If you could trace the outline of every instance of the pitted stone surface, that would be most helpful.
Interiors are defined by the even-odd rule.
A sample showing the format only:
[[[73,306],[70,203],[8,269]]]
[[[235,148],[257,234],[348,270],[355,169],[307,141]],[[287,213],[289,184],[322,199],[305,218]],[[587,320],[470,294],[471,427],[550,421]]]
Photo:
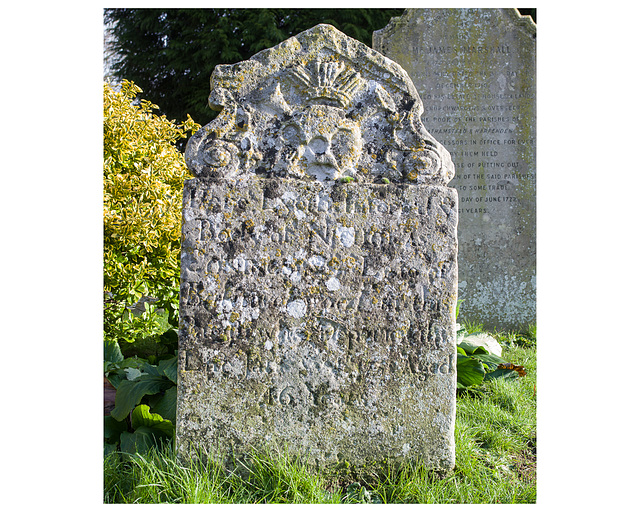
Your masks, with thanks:
[[[241,64],[217,67],[212,76],[213,105],[223,105],[220,114],[188,143],[189,164],[197,177],[184,183],[179,391],[176,440],[180,452],[199,445],[223,456],[266,444],[285,445],[321,466],[346,461],[353,465],[399,460],[419,460],[436,469],[453,468],[456,362],[454,315],[457,295],[457,193],[444,185],[454,174],[447,151],[430,137],[418,119],[423,107],[403,69],[329,26],[318,26]]]
[[[445,184],[455,175],[449,154],[425,129],[420,120],[423,108],[417,92],[404,70],[398,65],[362,44],[345,36],[330,25],[319,25],[241,63],[217,66],[211,77],[210,107],[219,112],[218,116],[190,139],[186,152],[187,163],[196,176],[222,178],[258,176],[275,176],[332,181],[344,177],[352,177],[364,182],[378,182],[384,178],[394,182]]]

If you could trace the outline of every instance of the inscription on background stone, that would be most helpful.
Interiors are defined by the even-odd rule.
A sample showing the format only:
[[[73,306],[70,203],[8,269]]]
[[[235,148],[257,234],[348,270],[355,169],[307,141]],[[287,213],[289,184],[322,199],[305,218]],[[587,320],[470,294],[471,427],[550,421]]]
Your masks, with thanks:
[[[454,318],[457,294],[457,192],[446,186],[455,172],[449,153],[425,129],[420,119],[423,107],[414,86],[400,66],[330,26],[319,25],[243,62],[216,67],[211,77],[210,105],[219,115],[189,140],[185,159],[196,177],[184,183],[177,443],[180,452],[201,446],[223,459],[233,451],[237,455],[252,446],[285,445],[320,466],[346,461],[354,465],[386,460],[420,460],[433,469],[453,468],[456,371]]]
[[[411,77],[425,105],[422,121],[450,150],[458,172],[451,183],[459,192],[459,295],[462,300],[461,315],[464,319],[482,321],[486,327],[518,328],[536,321],[536,117],[535,106],[536,84],[536,26],[529,17],[521,17],[515,9],[475,9],[408,9],[401,17],[392,19],[387,28],[374,33],[374,48],[400,64]]]

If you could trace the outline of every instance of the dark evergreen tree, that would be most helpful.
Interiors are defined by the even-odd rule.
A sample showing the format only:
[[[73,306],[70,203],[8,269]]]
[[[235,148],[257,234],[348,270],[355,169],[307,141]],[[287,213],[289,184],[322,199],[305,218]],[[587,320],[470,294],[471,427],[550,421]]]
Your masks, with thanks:
[[[207,106],[210,74],[216,65],[233,63],[247,59],[259,51],[271,47],[296,34],[321,23],[331,24],[346,34],[370,46],[373,32],[386,26],[392,16],[401,16],[403,9],[292,9],[266,8],[262,9],[105,9],[105,23],[109,24],[114,38],[113,48],[121,58],[114,72],[116,79],[129,79],[143,89],[145,98],[157,104],[168,118],[183,122],[188,112],[198,124],[205,124],[212,119],[213,113]]]
[[[518,8],[519,13],[523,16],[530,16],[534,22],[538,22],[536,20],[536,8]]]

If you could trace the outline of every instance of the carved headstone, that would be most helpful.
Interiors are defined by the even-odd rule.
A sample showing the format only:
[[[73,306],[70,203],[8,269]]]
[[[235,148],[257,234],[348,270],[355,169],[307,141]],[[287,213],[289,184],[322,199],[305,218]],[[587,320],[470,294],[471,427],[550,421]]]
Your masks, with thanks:
[[[459,192],[459,295],[462,300],[461,315],[463,319],[482,322],[487,328],[518,329],[536,321],[536,27],[530,17],[521,17],[515,8],[490,9],[408,9],[401,17],[392,19],[387,27],[374,33],[374,48],[400,64],[412,79],[425,105],[422,121],[450,150],[458,172],[450,184]]]
[[[244,452],[249,446],[284,445],[321,466],[346,461],[355,466],[375,461],[420,460],[432,468],[447,469],[453,467],[456,367],[454,320],[457,292],[457,193],[446,185],[455,172],[447,151],[427,133],[420,120],[423,106],[408,76],[397,64],[328,25],[319,25],[239,64],[217,66],[211,77],[210,106],[220,113],[189,140],[185,157],[196,178],[186,181],[184,191],[177,445],[181,453],[198,446],[224,457]]]

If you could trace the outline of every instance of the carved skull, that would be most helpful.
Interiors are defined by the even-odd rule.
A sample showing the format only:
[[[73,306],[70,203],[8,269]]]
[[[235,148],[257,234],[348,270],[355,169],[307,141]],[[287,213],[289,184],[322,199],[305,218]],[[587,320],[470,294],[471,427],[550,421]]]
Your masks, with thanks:
[[[282,126],[281,135],[283,147],[281,158],[285,161],[288,168],[287,173],[299,176],[306,174],[320,181],[335,180],[345,176],[355,177],[355,168],[362,151],[362,138],[359,125],[346,117],[343,109],[325,105],[313,105],[307,109],[294,113],[293,118]]]

